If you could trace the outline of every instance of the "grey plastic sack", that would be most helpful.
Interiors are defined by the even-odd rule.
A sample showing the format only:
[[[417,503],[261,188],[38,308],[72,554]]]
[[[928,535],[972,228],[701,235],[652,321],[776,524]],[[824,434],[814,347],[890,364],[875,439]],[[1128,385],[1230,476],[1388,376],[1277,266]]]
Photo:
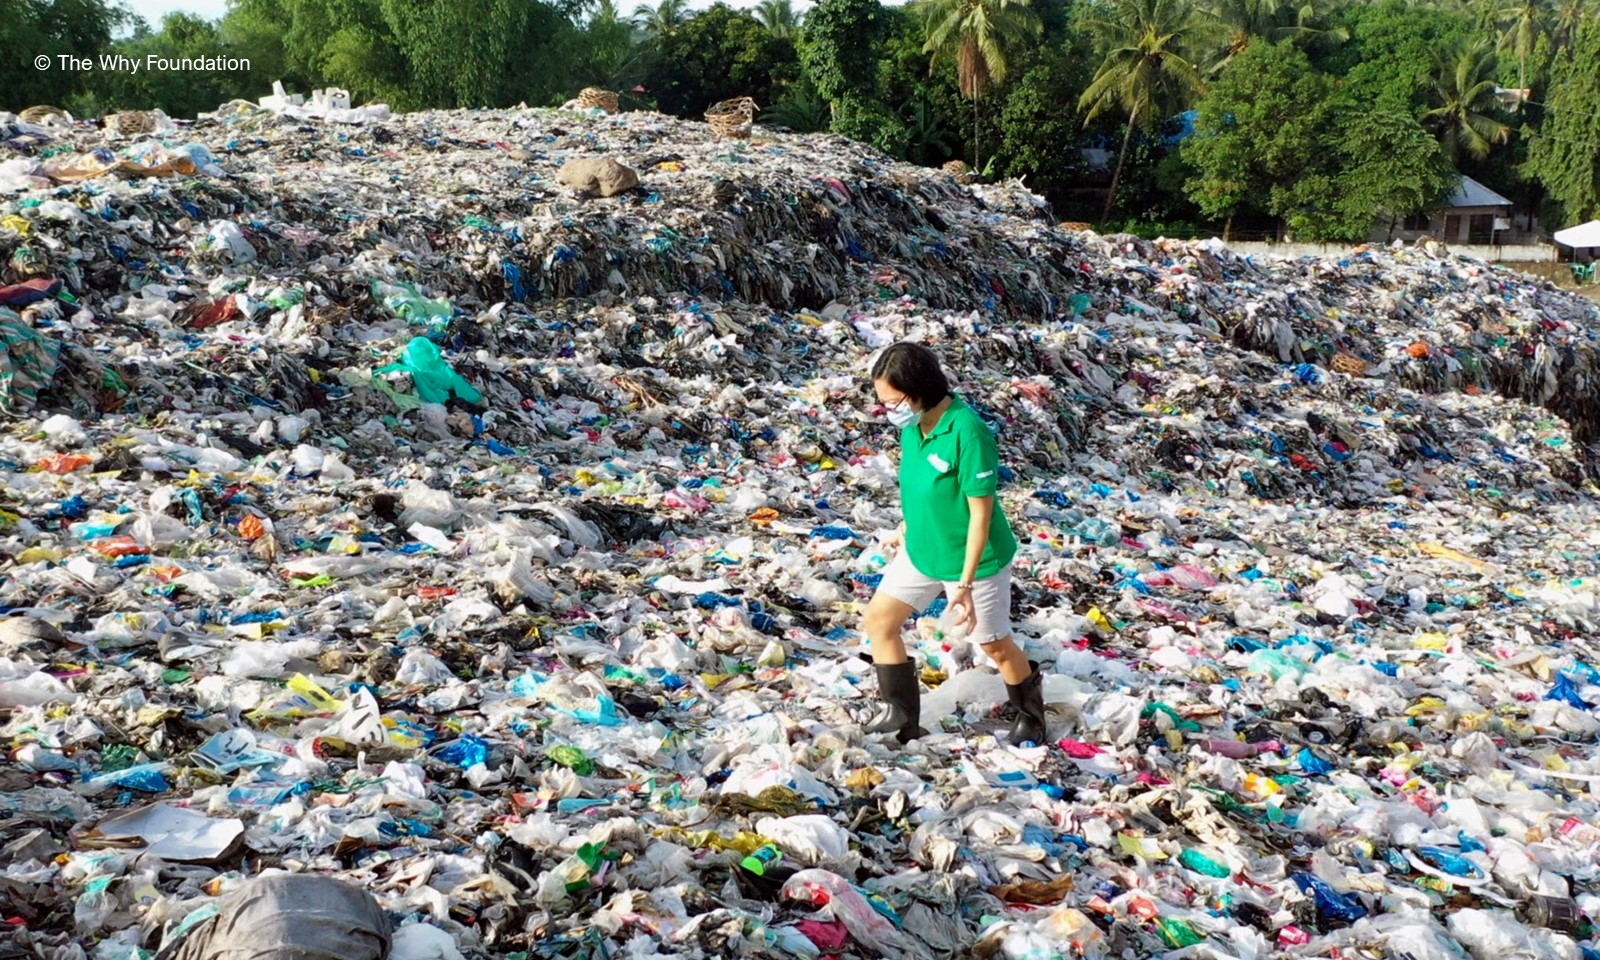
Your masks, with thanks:
[[[392,928],[387,916],[370,893],[330,877],[280,873],[252,879],[219,901],[216,915],[158,952],[156,960],[386,960],[391,946]]]

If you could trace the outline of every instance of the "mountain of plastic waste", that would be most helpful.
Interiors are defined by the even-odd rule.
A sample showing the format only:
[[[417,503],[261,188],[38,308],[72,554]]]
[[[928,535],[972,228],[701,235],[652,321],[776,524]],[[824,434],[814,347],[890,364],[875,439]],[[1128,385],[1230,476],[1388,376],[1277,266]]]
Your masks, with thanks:
[[[1186,956],[1591,957],[1599,901],[1600,715],[1597,305],[1510,269],[1409,248],[1362,247],[1339,259],[1250,258],[1218,242],[1155,242],[1064,230],[1019,183],[967,186],[836,137],[765,132],[737,141],[659,114],[524,110],[390,114],[337,93],[230,105],[195,123],[0,118],[0,711],[8,748],[0,783],[0,956],[145,960],[178,944],[220,943],[264,871],[334,878],[375,896],[393,930],[391,958]],[[922,738],[903,746],[862,735],[877,692],[858,620],[888,558],[880,540],[897,525],[896,436],[863,379],[868,357],[899,339],[930,344],[1000,442],[1004,504],[1019,538],[1013,618],[1052,708],[1048,745],[1006,746],[1005,685],[936,604],[907,626],[925,691]],[[603,199],[557,182],[566,161],[600,157],[639,172],[638,186]]]

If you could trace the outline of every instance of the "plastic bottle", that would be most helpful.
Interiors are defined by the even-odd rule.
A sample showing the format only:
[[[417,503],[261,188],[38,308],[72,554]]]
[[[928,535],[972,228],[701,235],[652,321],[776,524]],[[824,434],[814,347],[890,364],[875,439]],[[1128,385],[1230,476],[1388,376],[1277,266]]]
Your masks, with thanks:
[[[741,866],[746,870],[759,876],[764,876],[768,867],[782,860],[782,852],[775,846],[768,843],[742,859]]]

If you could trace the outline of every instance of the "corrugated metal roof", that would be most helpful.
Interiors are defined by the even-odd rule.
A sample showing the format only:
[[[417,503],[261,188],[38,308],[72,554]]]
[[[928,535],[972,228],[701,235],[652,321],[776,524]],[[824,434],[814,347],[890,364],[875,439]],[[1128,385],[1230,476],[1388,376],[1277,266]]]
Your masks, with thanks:
[[[1448,199],[1447,205],[1451,207],[1471,207],[1512,206],[1512,202],[1470,177],[1463,177],[1460,184]]]

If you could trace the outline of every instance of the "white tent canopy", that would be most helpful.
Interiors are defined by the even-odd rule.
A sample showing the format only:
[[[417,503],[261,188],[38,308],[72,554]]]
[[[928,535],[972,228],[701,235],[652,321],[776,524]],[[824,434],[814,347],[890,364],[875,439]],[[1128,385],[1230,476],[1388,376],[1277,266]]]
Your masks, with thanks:
[[[1552,236],[1556,243],[1573,248],[1581,248],[1600,247],[1600,220],[1595,220],[1556,232]]]

